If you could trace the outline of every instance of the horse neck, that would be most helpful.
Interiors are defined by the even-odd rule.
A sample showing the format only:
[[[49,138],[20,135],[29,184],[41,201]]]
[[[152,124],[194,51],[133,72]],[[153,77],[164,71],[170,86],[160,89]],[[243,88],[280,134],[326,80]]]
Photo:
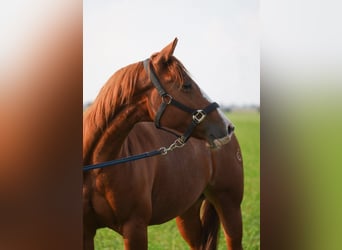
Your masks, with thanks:
[[[125,139],[136,123],[143,121],[147,121],[151,119],[146,115],[147,111],[143,108],[145,105],[143,101],[133,104],[127,106],[118,113],[103,130],[93,125],[88,124],[84,124],[83,153],[83,165],[97,163],[115,159],[118,155],[121,149],[121,147]]]

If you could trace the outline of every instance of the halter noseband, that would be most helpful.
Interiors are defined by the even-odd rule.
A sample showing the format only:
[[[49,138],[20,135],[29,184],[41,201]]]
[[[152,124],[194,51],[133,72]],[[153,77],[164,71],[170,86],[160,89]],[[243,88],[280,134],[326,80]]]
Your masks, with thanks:
[[[158,129],[162,129],[176,135],[175,133],[167,129],[161,127],[160,122],[162,116],[168,104],[170,104],[192,115],[192,121],[185,133],[179,138],[181,143],[185,143],[190,137],[192,133],[196,126],[204,120],[208,114],[220,106],[215,102],[213,102],[203,109],[194,109],[190,108],[183,104],[175,100],[172,96],[168,94],[162,86],[157,76],[154,71],[153,67],[150,63],[150,59],[145,59],[143,63],[145,70],[149,76],[150,79],[157,90],[162,99],[161,105],[158,110],[154,121],[155,125]]]

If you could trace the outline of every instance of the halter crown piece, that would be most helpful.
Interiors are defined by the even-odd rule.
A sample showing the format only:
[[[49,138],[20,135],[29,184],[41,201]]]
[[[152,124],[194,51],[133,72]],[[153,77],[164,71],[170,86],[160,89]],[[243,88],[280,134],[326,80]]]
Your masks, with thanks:
[[[157,90],[162,99],[162,103],[157,112],[154,123],[157,128],[164,130],[178,136],[180,136],[175,133],[165,128],[161,128],[160,121],[162,116],[165,110],[168,105],[172,105],[180,109],[185,112],[192,114],[192,121],[185,133],[179,137],[179,142],[185,144],[190,137],[192,133],[196,126],[202,122],[210,112],[214,111],[214,110],[220,106],[215,102],[212,103],[203,109],[194,109],[187,106],[175,100],[172,96],[167,93],[160,83],[159,79],[155,73],[152,65],[149,59],[143,61],[144,68],[153,84]]]

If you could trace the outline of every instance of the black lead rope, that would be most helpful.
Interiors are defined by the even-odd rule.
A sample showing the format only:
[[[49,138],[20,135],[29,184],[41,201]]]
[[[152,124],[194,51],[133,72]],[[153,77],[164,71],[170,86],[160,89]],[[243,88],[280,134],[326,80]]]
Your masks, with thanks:
[[[178,138],[168,147],[163,147],[157,150],[127,157],[101,163],[89,165],[83,167],[83,171],[86,171],[96,169],[103,168],[129,162],[138,160],[155,156],[160,155],[165,155],[169,152],[174,150],[174,149],[183,147],[185,144]]]
[[[83,171],[86,171],[94,169],[103,168],[110,166],[114,166],[115,165],[124,163],[141,159],[155,156],[159,155],[164,154],[164,152],[163,147],[162,149],[156,150],[149,152],[144,153],[123,158],[105,162],[91,165],[88,165],[83,167]]]

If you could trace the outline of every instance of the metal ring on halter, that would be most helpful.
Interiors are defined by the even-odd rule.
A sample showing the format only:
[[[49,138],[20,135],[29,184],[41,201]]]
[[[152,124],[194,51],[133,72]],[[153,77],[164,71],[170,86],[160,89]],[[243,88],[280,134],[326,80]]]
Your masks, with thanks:
[[[198,110],[193,113],[193,117],[192,118],[194,122],[198,124],[202,122],[205,119],[206,115],[205,111],[201,110]]]
[[[163,103],[167,104],[167,105],[171,103],[173,98],[172,96],[168,94],[163,94],[165,95],[161,96],[162,100]]]

